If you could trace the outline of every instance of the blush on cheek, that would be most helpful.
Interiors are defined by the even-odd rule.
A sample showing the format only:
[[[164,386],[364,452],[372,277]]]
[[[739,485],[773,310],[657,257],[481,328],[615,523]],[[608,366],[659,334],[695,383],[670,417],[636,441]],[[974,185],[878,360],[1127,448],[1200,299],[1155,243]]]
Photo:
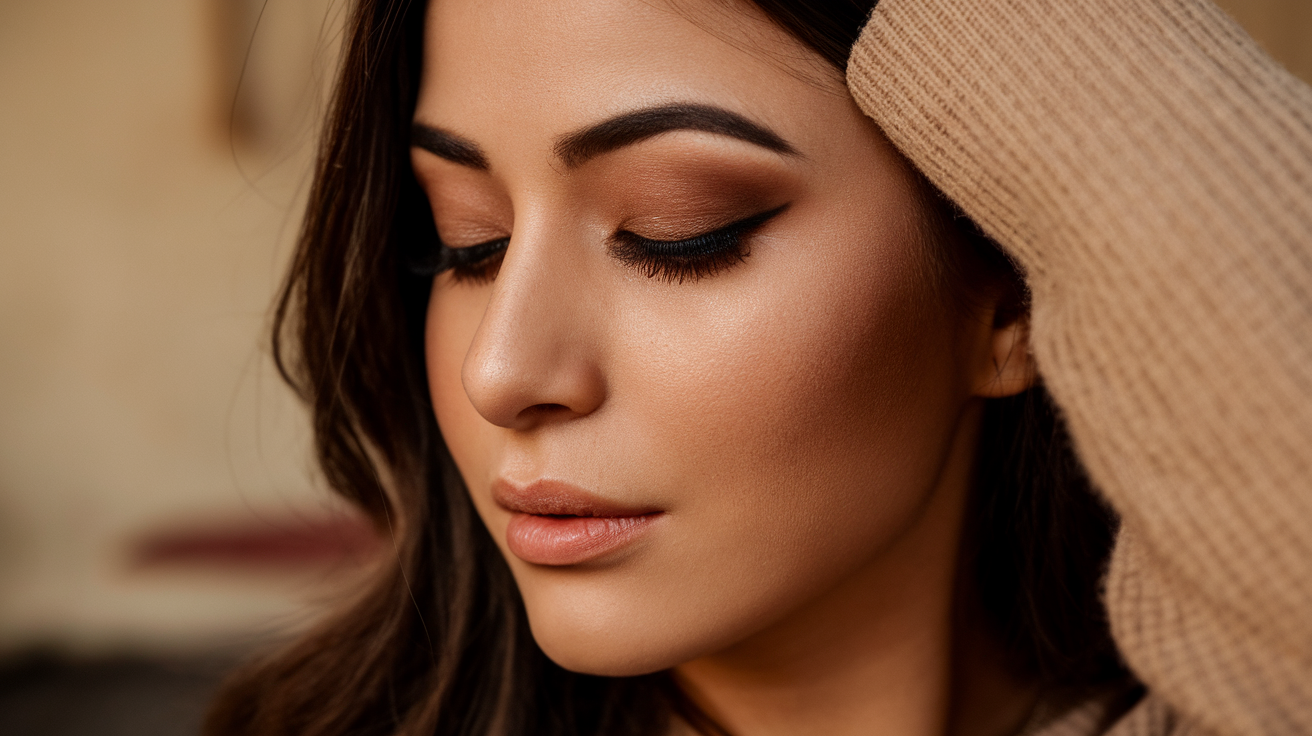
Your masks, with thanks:
[[[698,459],[696,471],[703,480],[740,465],[795,473],[819,459],[816,454],[857,453],[858,457],[902,446],[930,416],[942,416],[942,403],[951,398],[952,333],[924,263],[927,256],[912,233],[832,229],[822,241],[832,255],[823,259],[799,257],[800,248],[768,254],[774,260],[766,277],[755,281],[742,280],[741,294],[727,293],[692,314],[670,314],[667,325],[652,326],[662,318],[658,305],[633,310],[644,317],[624,326],[635,337],[626,353],[634,363],[624,369],[641,415],[661,448],[679,447],[679,458]]]

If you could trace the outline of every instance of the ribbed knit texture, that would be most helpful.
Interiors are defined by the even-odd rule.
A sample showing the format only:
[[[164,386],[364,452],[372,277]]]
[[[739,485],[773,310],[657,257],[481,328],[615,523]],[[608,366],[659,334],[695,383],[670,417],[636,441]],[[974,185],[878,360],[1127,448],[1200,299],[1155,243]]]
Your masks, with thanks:
[[[1109,712],[1109,708],[1122,699],[1125,693],[1109,693],[1103,697],[1096,697],[1067,710],[1053,712],[1041,702],[1037,711],[1018,736],[1089,736],[1093,734],[1104,736],[1145,736],[1151,734],[1179,734],[1183,732],[1172,731],[1174,714],[1160,699],[1153,697],[1145,698],[1127,715],[1118,718],[1116,714]],[[1111,719],[1116,719],[1115,727],[1108,731]]]
[[[914,163],[1023,265],[1032,291],[1032,349],[1040,372],[1062,410],[1090,476],[1124,519],[1104,596],[1118,647],[1152,695],[1110,732],[1122,736],[1154,734],[1312,734],[1312,91],[1264,54],[1230,18],[1206,0],[882,0],[854,49],[847,76],[856,101]]]

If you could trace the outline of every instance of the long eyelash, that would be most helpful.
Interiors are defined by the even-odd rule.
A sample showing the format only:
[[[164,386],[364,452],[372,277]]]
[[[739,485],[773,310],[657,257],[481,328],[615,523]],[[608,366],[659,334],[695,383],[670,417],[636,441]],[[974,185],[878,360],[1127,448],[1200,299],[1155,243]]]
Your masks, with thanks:
[[[414,262],[408,265],[409,270],[415,275],[423,277],[433,277],[450,270],[455,281],[479,284],[492,281],[496,276],[510,238],[502,238],[471,246],[458,248],[451,248],[439,243],[435,251],[421,262]]]
[[[784,206],[748,217],[718,229],[686,239],[672,241],[648,239],[628,231],[620,231],[611,237],[609,250],[612,256],[644,273],[649,278],[659,278],[663,281],[682,283],[686,280],[695,281],[712,276],[745,260],[749,253],[744,247],[744,236],[785,210]],[[415,259],[406,266],[412,274],[423,277],[432,277],[451,270],[456,283],[485,284],[495,279],[510,238],[502,238],[467,247],[451,248],[439,243],[436,250],[423,259]]]
[[[672,241],[648,239],[628,231],[619,231],[610,238],[610,251],[613,257],[645,274],[649,278],[658,278],[663,281],[682,283],[686,280],[695,281],[715,275],[745,260],[750,253],[745,247],[744,236],[786,209],[786,205],[743,219],[716,230],[685,239]]]
[[[479,284],[488,283],[495,279],[509,243],[508,237],[471,246],[455,249],[443,247],[444,270],[451,270],[455,281]]]

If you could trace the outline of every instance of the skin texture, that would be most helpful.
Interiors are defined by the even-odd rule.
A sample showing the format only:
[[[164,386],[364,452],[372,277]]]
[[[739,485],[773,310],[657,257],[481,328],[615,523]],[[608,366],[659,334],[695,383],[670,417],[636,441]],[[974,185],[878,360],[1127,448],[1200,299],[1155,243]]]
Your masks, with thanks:
[[[983,397],[1019,392],[1029,382],[1022,323],[995,327],[990,304],[963,311],[946,295],[926,231],[923,184],[849,97],[839,74],[780,30],[741,7],[640,2],[445,0],[431,5],[417,122],[459,135],[484,153],[487,169],[454,163],[417,147],[412,158],[444,242],[452,248],[511,238],[494,280],[478,282],[441,274],[435,280],[425,336],[429,378],[438,424],[491,536],[501,545],[523,595],[534,636],[547,654],[567,669],[625,676],[670,668],[705,708],[737,733],[995,733],[1024,715],[1025,692],[1008,686],[981,700],[980,682],[1007,682],[990,660],[968,654],[954,616],[958,547]],[[531,565],[510,552],[505,535],[512,515],[491,498],[497,478],[521,485],[543,479],[565,481],[616,503],[663,511],[635,542],[583,565]],[[560,138],[623,112],[673,103],[717,105],[773,130],[797,151],[792,156],[716,133],[683,130],[662,133],[570,167],[553,152]],[[786,209],[749,234],[745,259],[702,278],[664,279],[612,257],[606,240],[621,229],[652,239],[682,239],[782,205]]]

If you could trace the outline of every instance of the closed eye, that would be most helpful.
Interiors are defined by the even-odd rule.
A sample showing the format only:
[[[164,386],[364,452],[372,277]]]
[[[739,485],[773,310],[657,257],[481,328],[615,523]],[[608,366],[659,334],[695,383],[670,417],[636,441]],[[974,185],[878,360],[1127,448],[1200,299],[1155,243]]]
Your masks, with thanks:
[[[492,281],[495,277],[509,243],[509,237],[504,237],[467,247],[452,248],[440,243],[436,250],[424,259],[409,264],[408,268],[410,272],[418,276],[430,278],[451,270],[455,282],[484,283]]]
[[[649,278],[657,278],[667,282],[693,281],[712,276],[745,260],[749,254],[746,239],[751,232],[785,210],[788,204],[753,215],[717,229],[683,239],[665,240],[647,238],[626,230],[618,231],[608,239],[608,253],[619,261],[637,269]],[[479,284],[492,281],[498,272],[510,239],[506,237],[456,249],[440,244],[435,256],[426,263],[411,264],[410,270],[417,275],[432,276],[451,270],[455,281]]]
[[[719,273],[743,261],[750,253],[745,238],[754,230],[786,209],[787,204],[774,209],[748,217],[712,231],[679,240],[658,240],[644,237],[623,229],[610,238],[609,249],[612,257],[643,272],[648,278],[657,278],[667,282],[696,281]]]

